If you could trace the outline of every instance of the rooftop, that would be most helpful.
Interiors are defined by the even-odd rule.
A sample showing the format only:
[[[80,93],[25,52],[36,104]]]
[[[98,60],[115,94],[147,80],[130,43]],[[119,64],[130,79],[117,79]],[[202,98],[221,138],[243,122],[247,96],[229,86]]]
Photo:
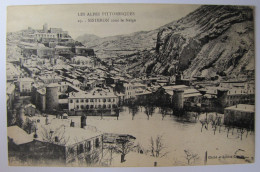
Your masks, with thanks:
[[[112,90],[108,89],[107,89],[96,88],[88,92],[82,91],[76,93],[74,92],[71,94],[70,94],[69,98],[115,98],[117,97]]]
[[[33,139],[32,135],[27,134],[24,130],[17,126],[11,126],[7,128],[8,134],[7,134],[9,139],[12,139],[14,143],[18,145],[26,143],[33,141]]]
[[[59,119],[54,116],[50,115],[48,116],[48,120],[49,122],[47,126],[45,123],[46,117],[32,117],[31,120],[36,120],[40,119],[40,123],[36,123],[37,125],[37,133],[38,137],[37,140],[45,142],[49,142],[48,138],[46,136],[50,135],[50,132],[52,132],[52,136],[50,137],[54,140],[51,140],[54,144],[67,146],[72,145],[91,138],[94,137],[101,135],[102,133],[92,126],[87,126],[84,128],[79,128],[80,121],[80,117],[68,117],[68,119]],[[76,123],[77,123],[75,127],[70,127],[71,120],[72,121]],[[54,139],[57,135],[59,139],[59,142],[55,142]]]
[[[162,87],[166,90],[171,90],[182,89],[186,89],[189,87],[185,85],[174,85],[172,86],[164,86]]]
[[[36,108],[36,106],[32,104],[28,104],[24,107],[27,108],[29,107]]]
[[[35,81],[31,78],[20,78],[19,81],[22,82],[33,82]]]
[[[233,106],[225,108],[225,109],[230,110],[240,111],[245,112],[250,112],[254,113],[255,111],[255,105],[242,104],[238,104],[238,105]]]

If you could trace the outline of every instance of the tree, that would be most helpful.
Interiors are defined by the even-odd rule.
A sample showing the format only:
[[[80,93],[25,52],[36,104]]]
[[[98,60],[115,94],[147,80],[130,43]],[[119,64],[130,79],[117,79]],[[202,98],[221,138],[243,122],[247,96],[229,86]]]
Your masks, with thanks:
[[[89,154],[87,154],[85,158],[87,166],[94,166],[99,163],[100,157],[99,158],[100,152],[96,150],[95,150],[93,151]]]
[[[120,153],[121,155],[121,163],[125,162],[126,160],[125,161],[125,156],[134,149],[135,145],[134,147],[134,141],[136,138],[130,135],[123,135],[119,136],[116,140],[116,152]]]
[[[132,119],[133,121],[135,116],[139,110],[139,108],[135,102],[133,101],[135,100],[133,100],[129,102],[129,110],[132,115]]]
[[[54,130],[48,129],[44,127],[42,127],[41,135],[43,140],[44,141],[50,143],[57,143],[59,145],[64,145],[69,141],[70,137],[66,138],[65,135],[65,127],[66,126],[62,125],[61,126],[57,128]]]
[[[233,127],[231,126],[226,126],[227,132],[227,139],[229,135],[229,130]]]
[[[97,113],[100,114],[101,120],[103,119],[103,111],[105,111],[101,108],[99,108],[98,110],[97,108]]]
[[[192,114],[195,120],[196,123],[199,118],[199,113],[197,112],[195,112]]]
[[[119,115],[119,111],[120,111],[118,107],[116,108],[114,109],[116,110],[114,110],[118,121]]]
[[[242,141],[242,137],[244,133],[246,130],[246,129],[241,127],[241,128],[238,129],[238,134],[240,134],[240,138]]]
[[[207,131],[208,129],[208,124],[210,123],[210,119],[208,117],[204,118],[206,119],[200,120],[201,126],[202,124],[201,131],[201,133],[204,126]]]
[[[168,111],[167,107],[163,106],[160,108],[160,109],[162,116],[162,121],[166,115],[167,115]]]
[[[198,154],[194,153],[189,150],[184,150],[185,155],[185,159],[186,159],[189,166],[191,163],[191,161],[192,159],[194,164],[196,160],[199,159]]]
[[[163,142],[162,135],[157,136],[155,139],[152,137],[151,136],[150,144],[150,148],[151,156],[156,157],[162,157],[166,156],[169,152],[166,151],[166,147]]]
[[[217,123],[217,119],[212,119],[211,122],[214,133],[214,136],[218,125]]]
[[[110,143],[106,142],[106,144],[104,146],[104,150],[107,150],[105,154],[106,154],[110,154],[108,156],[108,164],[106,165],[111,165],[112,163],[113,157],[113,153],[116,152],[116,145],[112,142]],[[107,156],[105,155],[102,157]]]
[[[152,116],[155,110],[155,107],[152,105],[148,105],[146,106],[145,107],[145,113],[147,116],[148,121],[149,119],[149,117]]]
[[[218,125],[219,127],[219,132],[220,134],[221,121],[221,117],[217,115],[217,112],[215,118],[211,117],[213,118],[210,119],[214,133],[214,136],[217,129]]]

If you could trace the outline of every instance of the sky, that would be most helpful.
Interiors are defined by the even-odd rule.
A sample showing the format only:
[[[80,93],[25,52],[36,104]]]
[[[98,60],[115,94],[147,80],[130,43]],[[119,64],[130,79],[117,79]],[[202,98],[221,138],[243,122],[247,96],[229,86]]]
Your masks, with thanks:
[[[146,31],[154,29],[185,16],[200,6],[198,5],[185,5],[155,4],[101,4],[82,4],[78,5],[42,5],[20,6],[8,6],[7,11],[7,31],[12,32],[17,31],[31,27],[34,29],[42,29],[44,23],[47,23],[49,28],[52,27],[58,27],[69,32],[72,37],[75,38],[83,34],[93,34],[102,37],[132,33],[138,31]],[[109,17],[102,15],[102,12],[133,12],[131,16],[111,16]],[[89,22],[88,19],[106,19],[108,18],[109,22]],[[101,16],[86,16],[91,13],[99,13]],[[126,19],[132,19],[136,22],[126,22]],[[121,21],[119,22],[112,22],[112,19],[118,19]],[[79,13],[85,13],[85,16],[79,16]],[[84,21],[81,23],[77,22],[80,20]],[[121,22],[122,18],[125,22]]]

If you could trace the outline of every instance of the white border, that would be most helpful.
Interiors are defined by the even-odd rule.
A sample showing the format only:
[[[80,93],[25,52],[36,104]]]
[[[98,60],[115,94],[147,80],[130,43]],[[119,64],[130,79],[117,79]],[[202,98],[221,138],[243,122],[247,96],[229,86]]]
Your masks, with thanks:
[[[256,142],[255,144],[256,148],[255,163],[246,165],[227,165],[209,166],[175,167],[164,167],[148,168],[144,167],[140,168],[67,168],[57,167],[53,168],[47,167],[9,167],[7,159],[7,145],[6,114],[6,102],[5,83],[6,79],[5,70],[5,56],[6,52],[5,48],[6,32],[6,7],[10,5],[26,5],[49,4],[65,4],[88,3],[167,3],[190,4],[221,4],[232,5],[230,4],[239,5],[250,5],[255,6],[255,31],[256,47],[260,46],[260,39],[258,31],[260,27],[259,17],[259,13],[260,1],[252,0],[184,0],[131,0],[120,1],[118,0],[96,0],[98,1],[90,0],[44,0],[40,1],[30,0],[4,0],[0,4],[0,19],[1,23],[0,28],[0,76],[1,80],[0,85],[0,130],[0,171],[16,172],[35,172],[37,169],[37,172],[42,172],[63,171],[61,172],[74,171],[107,171],[111,172],[118,171],[123,171],[127,172],[134,171],[147,171],[151,172],[160,171],[167,171],[165,172],[176,171],[209,172],[224,172],[228,171],[230,172],[234,171],[239,172],[247,172],[258,171],[260,168],[259,139],[259,135],[260,127],[259,129],[260,119],[258,115],[259,109],[258,107],[259,103],[258,99],[256,99]],[[258,95],[259,83],[259,78],[260,74],[257,66],[259,66],[259,49],[256,48],[256,95]]]

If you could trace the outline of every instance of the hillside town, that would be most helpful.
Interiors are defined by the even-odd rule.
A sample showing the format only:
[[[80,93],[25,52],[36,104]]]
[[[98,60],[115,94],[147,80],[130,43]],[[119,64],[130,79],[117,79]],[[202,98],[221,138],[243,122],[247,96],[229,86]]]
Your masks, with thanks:
[[[189,159],[190,152],[182,150],[183,156],[188,156],[187,164],[185,157],[181,163],[179,159],[168,162],[165,157],[174,154],[174,148],[168,148],[170,153],[163,153],[163,148],[171,147],[170,143],[166,141],[165,146],[158,151],[158,142],[163,140],[161,136],[145,136],[140,132],[129,131],[128,122],[142,120],[150,123],[151,127],[155,123],[168,122],[176,119],[179,125],[196,125],[196,133],[203,134],[213,131],[215,135],[222,132],[221,138],[226,139],[232,137],[239,141],[244,143],[250,132],[253,133],[255,125],[255,69],[248,70],[240,75],[232,78],[227,76],[207,78],[203,77],[184,78],[183,73],[176,68],[173,76],[146,74],[135,75],[126,69],[130,64],[119,58],[100,58],[95,54],[95,50],[87,47],[72,38],[69,33],[61,28],[51,28],[46,22],[41,29],[28,28],[19,32],[7,33],[6,79],[7,77],[6,92],[9,165],[31,165],[70,166],[135,166],[138,158],[144,159],[142,166],[185,165],[196,165],[197,155]],[[210,150],[203,150],[197,163],[200,164],[209,161],[208,157],[204,158],[204,153]],[[237,159],[239,161],[253,162],[253,157],[251,153],[249,157]],[[145,144],[154,145],[153,149],[148,148]],[[140,123],[133,128],[145,125]],[[145,138],[148,143],[141,143]],[[150,128],[152,132],[157,128]],[[234,128],[237,135],[233,134]],[[214,137],[206,135],[202,137]]]

